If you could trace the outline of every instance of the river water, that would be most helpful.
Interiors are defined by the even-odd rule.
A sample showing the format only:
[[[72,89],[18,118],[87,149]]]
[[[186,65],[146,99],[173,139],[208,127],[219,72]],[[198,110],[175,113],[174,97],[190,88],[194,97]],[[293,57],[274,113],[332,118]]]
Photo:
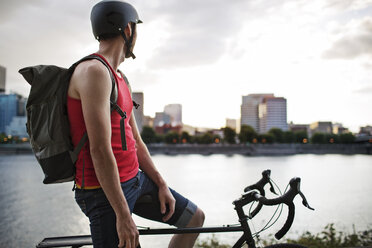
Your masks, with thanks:
[[[250,157],[238,155],[229,156],[221,155],[179,155],[175,156],[155,155],[153,159],[158,168],[170,186],[190,199],[203,209],[206,215],[205,226],[214,226],[239,223],[231,202],[239,197],[245,186],[253,183],[260,179],[262,170],[271,169],[271,176],[283,191],[290,179],[296,176],[302,179],[301,189],[315,211],[309,210],[302,206],[300,198],[296,197],[296,215],[294,223],[287,237],[295,237],[305,231],[320,232],[328,223],[334,223],[339,231],[352,232],[354,226],[357,231],[372,227],[372,155],[307,155]],[[56,185],[42,185],[43,175],[33,155],[0,155],[0,247],[33,247],[45,237],[89,234],[89,222],[75,203],[71,183]],[[171,236],[140,237],[142,247],[165,247]],[[253,225],[257,231],[269,220],[275,209],[268,207],[254,219]],[[261,235],[265,236],[276,233],[286,219],[285,207],[282,216],[274,226]],[[240,234],[234,233],[216,235],[218,239],[225,243],[232,243]],[[141,226],[164,227],[164,225],[144,220],[135,216],[136,223]],[[207,239],[211,234],[203,234],[200,239]]]

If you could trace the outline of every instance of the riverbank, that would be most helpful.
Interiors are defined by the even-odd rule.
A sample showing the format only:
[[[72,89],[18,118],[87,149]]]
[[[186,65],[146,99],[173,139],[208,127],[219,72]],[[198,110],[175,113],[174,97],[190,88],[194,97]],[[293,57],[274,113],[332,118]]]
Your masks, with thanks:
[[[274,155],[284,155],[307,154],[372,154],[372,144],[325,144],[327,145],[319,144],[261,144],[239,145],[227,145],[221,144],[217,145],[183,144],[172,145],[160,144],[152,144],[147,146],[151,154],[166,154],[170,155],[183,154],[201,154],[205,155],[216,154],[228,154],[226,155],[238,154],[251,156]]]
[[[165,154],[169,155],[186,154],[200,154],[204,155],[219,154],[224,154],[229,155],[238,154],[250,156],[290,155],[301,154],[367,154],[372,155],[372,144],[366,143],[368,144],[262,144],[238,145],[215,144],[211,145],[189,144],[177,144],[173,145],[161,144],[149,144],[148,148],[151,154]],[[0,154],[25,154],[32,153],[30,145],[26,143],[24,144],[6,144],[0,145]]]

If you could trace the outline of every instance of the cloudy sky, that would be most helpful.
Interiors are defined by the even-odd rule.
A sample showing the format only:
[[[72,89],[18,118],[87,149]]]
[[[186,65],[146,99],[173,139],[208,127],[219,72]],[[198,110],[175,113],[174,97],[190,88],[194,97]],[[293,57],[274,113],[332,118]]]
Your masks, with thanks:
[[[138,26],[138,38],[135,50],[136,60],[126,60],[120,67],[127,75],[134,91],[143,91],[145,96],[145,114],[152,116],[157,112],[161,112],[166,104],[179,103],[183,105],[183,121],[187,124],[206,127],[223,127],[227,118],[240,118],[241,96],[256,93],[270,93],[287,98],[288,120],[297,123],[309,123],[317,121],[341,122],[353,131],[358,131],[359,127],[372,123],[372,0],[181,0],[131,0],[144,23]],[[0,65],[7,67],[7,90],[27,95],[29,88],[27,84],[17,72],[21,67],[38,64],[55,64],[66,67],[83,56],[97,50],[98,42],[94,40],[91,30],[89,17],[92,6],[98,1],[86,0],[1,0],[0,5]]]

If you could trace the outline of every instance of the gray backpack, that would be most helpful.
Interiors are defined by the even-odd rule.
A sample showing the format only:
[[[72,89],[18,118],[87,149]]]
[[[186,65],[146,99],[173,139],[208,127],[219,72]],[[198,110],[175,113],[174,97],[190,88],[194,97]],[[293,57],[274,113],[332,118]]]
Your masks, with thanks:
[[[75,163],[81,150],[88,139],[86,132],[76,147],[73,147],[70,132],[67,110],[67,93],[71,77],[77,65],[83,61],[96,59],[103,63],[109,70],[112,82],[112,90],[110,98],[111,106],[111,110],[117,111],[122,118],[120,122],[121,130],[122,149],[126,151],[126,146],[124,120],[127,114],[116,104],[117,100],[117,91],[115,78],[105,61],[97,55],[89,55],[76,62],[69,68],[63,68],[52,65],[40,65],[28,67],[18,70],[31,86],[26,106],[27,114],[27,121],[26,126],[33,152],[43,171],[45,176],[43,183],[46,184],[66,182],[74,180],[75,176]],[[84,183],[84,174],[83,176],[83,185]]]

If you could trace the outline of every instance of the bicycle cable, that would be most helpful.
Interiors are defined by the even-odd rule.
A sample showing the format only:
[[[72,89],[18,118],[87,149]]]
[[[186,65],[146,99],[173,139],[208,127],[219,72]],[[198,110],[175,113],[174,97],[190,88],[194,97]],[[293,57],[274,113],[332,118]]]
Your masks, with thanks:
[[[274,225],[277,222],[281,215],[283,210],[283,204],[278,205],[278,206],[268,222],[266,224],[261,230],[252,234],[252,236],[258,238],[260,233],[268,229]],[[278,185],[271,179],[270,180],[275,186],[279,192],[280,196],[283,195]],[[288,184],[284,192],[286,192],[288,188],[289,184]],[[273,222],[273,220],[276,214],[277,216],[276,218]],[[279,209],[280,207],[280,211],[279,214],[277,214]],[[253,204],[252,203],[250,210],[251,212],[252,206]],[[254,228],[253,222],[252,225]],[[249,213],[250,215],[250,212]]]
[[[259,233],[264,231],[268,229],[274,225],[277,222],[281,215],[283,210],[283,204],[279,204],[276,209],[272,216],[265,226],[259,231]],[[282,194],[279,187],[278,187],[276,183],[271,180],[273,183],[277,188],[280,194],[281,196]],[[277,216],[276,218],[273,222],[273,220],[276,214]],[[280,210],[279,214],[277,214],[279,208]]]

